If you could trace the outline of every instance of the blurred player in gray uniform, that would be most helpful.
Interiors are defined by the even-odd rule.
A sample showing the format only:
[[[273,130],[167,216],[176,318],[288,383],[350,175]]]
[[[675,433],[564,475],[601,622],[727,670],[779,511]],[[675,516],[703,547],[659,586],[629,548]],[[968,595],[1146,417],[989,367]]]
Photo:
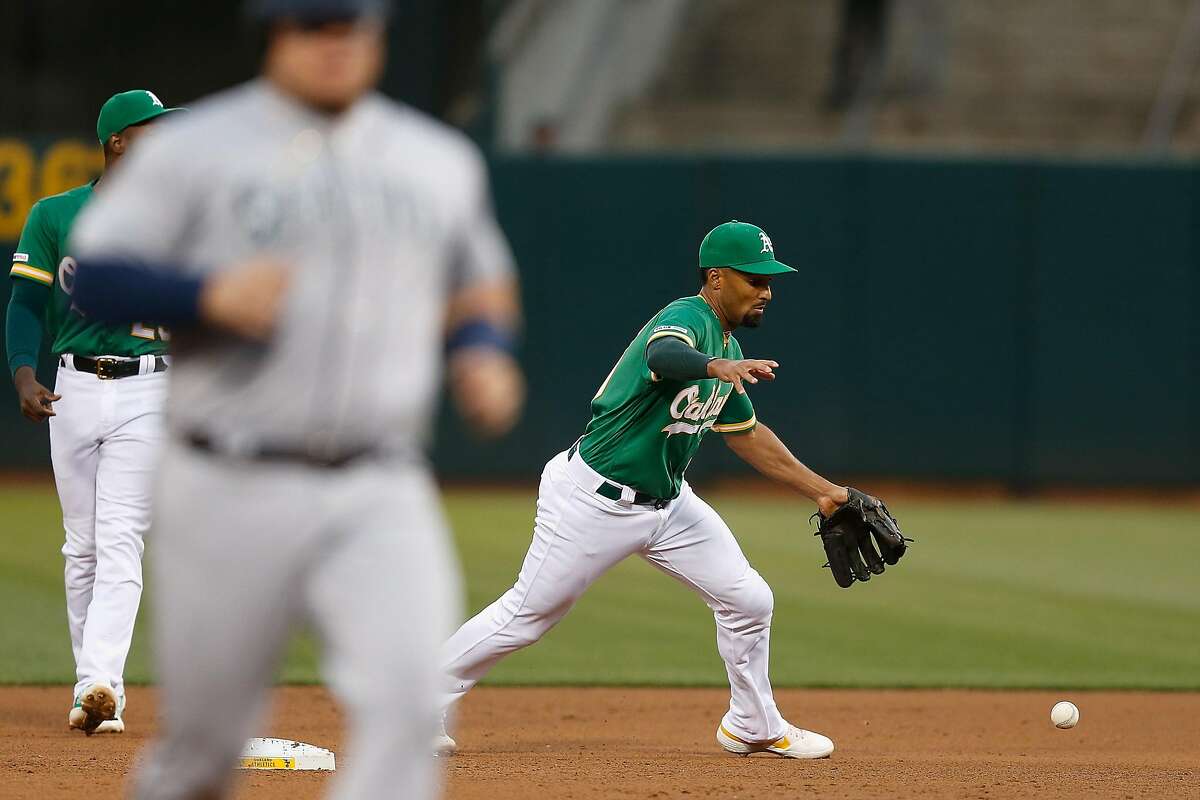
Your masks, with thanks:
[[[94,319],[152,318],[174,327],[177,349],[167,410],[168,439],[155,494],[153,580],[165,733],[135,782],[138,799],[223,797],[240,747],[254,731],[281,651],[298,618],[310,621],[324,646],[324,674],[349,713],[348,765],[333,784],[336,798],[431,798],[439,785],[430,745],[437,725],[438,648],[457,618],[458,576],[433,482],[422,456],[444,366],[461,413],[485,434],[509,429],[520,408],[524,386],[510,349],[518,312],[511,253],[491,213],[485,165],[476,149],[459,133],[369,91],[382,71],[386,10],[384,0],[261,0],[251,8],[266,29],[262,78],[199,103],[136,154],[78,221],[76,302]]]

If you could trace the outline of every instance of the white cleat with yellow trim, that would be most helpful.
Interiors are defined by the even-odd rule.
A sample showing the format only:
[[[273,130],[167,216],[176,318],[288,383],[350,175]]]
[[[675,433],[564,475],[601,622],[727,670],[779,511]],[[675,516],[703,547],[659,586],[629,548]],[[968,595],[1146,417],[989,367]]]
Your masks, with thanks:
[[[829,757],[834,750],[834,743],[828,738],[820,734],[802,729],[789,724],[784,736],[772,742],[753,742],[747,741],[729,732],[722,723],[716,731],[716,740],[726,751],[743,756],[748,756],[753,753],[764,752],[790,758],[803,759],[816,759]]]

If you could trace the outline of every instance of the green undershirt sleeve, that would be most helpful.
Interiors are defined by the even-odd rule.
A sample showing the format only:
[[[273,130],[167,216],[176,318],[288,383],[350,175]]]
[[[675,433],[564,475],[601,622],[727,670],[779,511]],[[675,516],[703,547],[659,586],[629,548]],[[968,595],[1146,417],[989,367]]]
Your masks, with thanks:
[[[50,298],[51,288],[31,280],[13,280],[11,299],[7,309],[5,333],[7,355],[10,372],[15,373],[21,366],[28,366],[36,370],[43,329],[43,318],[46,304]]]
[[[712,357],[699,352],[681,339],[671,336],[654,339],[648,346],[646,355],[648,368],[660,378],[675,381],[697,380],[708,377],[707,366]]]

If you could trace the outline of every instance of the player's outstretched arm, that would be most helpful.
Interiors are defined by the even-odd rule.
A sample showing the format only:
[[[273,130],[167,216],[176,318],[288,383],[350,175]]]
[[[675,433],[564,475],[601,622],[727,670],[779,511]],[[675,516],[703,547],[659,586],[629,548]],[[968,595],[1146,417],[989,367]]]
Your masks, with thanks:
[[[646,354],[648,368],[657,376],[669,380],[684,381],[714,378],[733,385],[736,392],[745,394],[743,383],[756,383],[760,380],[774,380],[774,370],[780,365],[773,360],[752,359],[734,360],[712,357],[700,352],[679,338],[668,335],[650,342]]]
[[[775,376],[773,370],[779,367],[778,362],[769,360],[755,359],[732,360],[728,359],[714,359],[708,363],[708,376],[733,384],[735,390],[740,394],[745,394],[744,383],[756,384],[760,380],[774,380]]]
[[[725,441],[736,454],[762,474],[794,489],[815,502],[822,516],[828,516],[840,506],[849,500],[848,488],[834,484],[813,471],[797,459],[777,436],[765,425],[761,423],[748,432],[724,435]]]

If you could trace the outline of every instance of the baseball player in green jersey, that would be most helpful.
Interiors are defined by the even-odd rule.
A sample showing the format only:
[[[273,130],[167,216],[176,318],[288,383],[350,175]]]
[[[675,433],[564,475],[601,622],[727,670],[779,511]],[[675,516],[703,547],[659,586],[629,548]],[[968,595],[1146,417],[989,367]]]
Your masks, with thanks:
[[[6,320],[7,357],[24,416],[35,422],[49,419],[52,460],[65,528],[64,556],[68,619],[77,678],[68,726],[90,733],[123,732],[123,674],[141,594],[143,537],[149,523],[150,480],[160,440],[166,388],[166,330],[137,320],[114,326],[89,320],[73,306],[71,297],[76,267],[68,242],[75,218],[97,190],[103,192],[103,175],[96,181],[38,201],[29,212],[11,268],[12,292]],[[116,94],[102,106],[96,130],[105,155],[105,174],[124,156],[153,121],[171,111],[151,91],[135,90]],[[53,392],[37,382],[35,371],[44,330],[59,368]]]
[[[768,676],[769,635],[773,609],[772,590],[748,562],[732,533],[715,511],[694,493],[683,476],[703,437],[710,431],[721,433],[734,452],[762,473],[812,499],[825,519],[860,493],[830,482],[803,465],[755,415],[745,385],[773,380],[777,362],[745,358],[732,332],[740,326],[757,327],[772,296],[772,278],[796,271],[775,259],[773,241],[755,225],[733,221],[711,230],[700,246],[701,293],[674,301],[647,322],[620,358],[591,401],[592,418],[580,440],[548,462],[542,474],[532,543],[514,586],[462,626],[444,645],[443,659],[450,682],[446,708],[468,691],[505,655],[535,642],[563,617],[592,582],[618,562],[635,553],[698,593],[715,614],[718,649],[725,663],[731,688],[731,704],[717,728],[717,740],[725,750],[743,755],[761,751],[794,758],[822,758],[835,748],[827,737],[790,725],[777,710]],[[453,752],[456,743],[444,731],[435,744],[440,752]]]

